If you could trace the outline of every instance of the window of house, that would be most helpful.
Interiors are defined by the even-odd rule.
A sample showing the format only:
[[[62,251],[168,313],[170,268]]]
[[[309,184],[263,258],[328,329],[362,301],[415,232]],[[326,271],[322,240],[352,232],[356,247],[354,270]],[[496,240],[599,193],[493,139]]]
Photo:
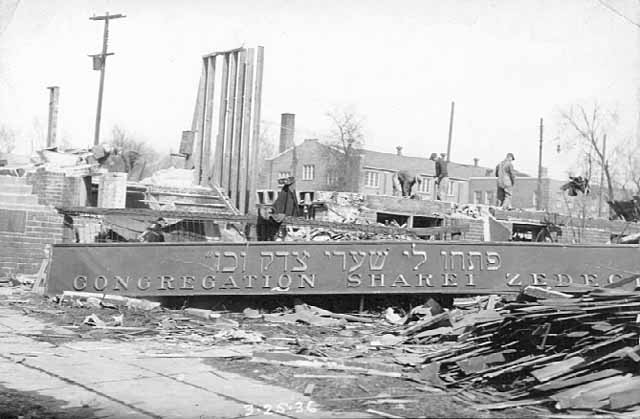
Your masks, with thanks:
[[[303,173],[302,180],[306,180],[309,181],[314,179],[315,175],[315,166],[313,165],[304,165],[303,168]]]
[[[421,177],[422,182],[420,183],[418,188],[418,192],[423,193],[430,193],[431,189],[431,178],[427,177]]]
[[[291,176],[291,172],[289,171],[280,171],[278,175],[278,179],[287,178]]]
[[[496,203],[494,199],[494,192],[490,191],[485,191],[485,203],[488,205],[495,205]]]
[[[372,171],[366,171],[365,174],[365,186],[368,187],[379,187],[379,179],[380,177],[378,172]]]
[[[482,200],[483,196],[483,195],[482,191],[474,191],[473,194],[473,203],[476,204],[483,204]]]

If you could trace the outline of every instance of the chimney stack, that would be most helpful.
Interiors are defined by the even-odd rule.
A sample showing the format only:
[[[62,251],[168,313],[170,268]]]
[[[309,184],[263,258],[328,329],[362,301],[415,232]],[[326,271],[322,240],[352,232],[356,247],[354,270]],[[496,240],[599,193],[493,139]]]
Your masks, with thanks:
[[[294,145],[295,119],[295,114],[283,113],[281,116],[280,139],[279,144],[279,153],[281,153]]]
[[[402,156],[402,151],[403,147],[401,146],[396,146],[396,153],[398,156]]]
[[[478,167],[479,162],[479,158],[473,158],[474,166],[474,167]]]
[[[48,121],[48,125],[46,143],[46,147],[51,147],[56,145],[57,124],[58,114],[59,88],[58,86],[52,86],[46,88],[50,90],[49,108]]]

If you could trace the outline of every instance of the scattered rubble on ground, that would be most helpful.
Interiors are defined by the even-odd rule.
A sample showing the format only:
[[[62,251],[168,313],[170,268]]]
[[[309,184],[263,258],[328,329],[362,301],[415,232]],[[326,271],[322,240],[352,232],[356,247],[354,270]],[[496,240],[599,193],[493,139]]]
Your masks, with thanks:
[[[330,403],[347,402],[401,417],[417,414],[423,397],[448,396],[470,409],[488,412],[525,407],[529,416],[577,417],[603,414],[609,417],[631,418],[640,416],[640,377],[638,367],[640,360],[640,293],[610,288],[574,288],[564,293],[530,285],[518,296],[490,296],[455,298],[447,309],[430,297],[423,305],[406,310],[394,306],[375,313],[337,313],[297,301],[293,307],[270,311],[249,307],[242,312],[189,308],[170,310],[155,302],[118,296],[68,292],[49,301],[28,291],[27,284],[14,287],[1,287],[0,301],[30,314],[45,316],[63,323],[69,334],[45,337],[54,340],[76,338],[152,339],[184,348],[179,352],[171,345],[163,351],[144,352],[141,356],[162,357],[202,357],[208,359],[225,359],[227,368],[279,368],[282,375],[304,383],[305,391],[323,399],[325,385],[332,380],[346,380],[357,384],[362,379],[392,380],[402,392],[376,393],[354,399],[334,397]],[[39,300],[45,305],[34,305]]]
[[[194,170],[188,169],[182,169],[171,167],[172,168],[162,169],[157,171],[150,176],[141,180],[140,183],[144,184],[165,186],[170,187],[180,187],[199,188],[193,185],[194,181]]]
[[[408,231],[400,234],[391,232],[382,232],[373,230],[369,231],[365,230],[366,226],[358,224],[354,226],[359,226],[363,230],[354,229],[350,231],[347,226],[325,227],[309,228],[311,227],[298,227],[288,226],[284,241],[346,241],[369,240],[414,240],[418,237]],[[372,226],[387,227],[383,224],[371,225]],[[316,222],[316,224],[321,224],[321,222]]]

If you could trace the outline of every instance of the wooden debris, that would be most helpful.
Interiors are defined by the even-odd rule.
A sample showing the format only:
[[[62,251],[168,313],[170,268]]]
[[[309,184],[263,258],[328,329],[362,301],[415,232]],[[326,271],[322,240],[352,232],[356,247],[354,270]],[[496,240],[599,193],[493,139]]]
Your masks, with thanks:
[[[584,358],[578,357],[572,357],[570,358],[552,363],[542,368],[534,370],[531,373],[540,383],[548,381],[553,378],[563,375],[585,362]]]
[[[609,408],[617,410],[629,407],[635,405],[640,404],[640,384],[637,382],[635,382],[629,386],[630,388],[620,392],[616,393],[610,394],[609,399]]]
[[[500,410],[505,409],[522,407],[542,404],[547,402],[544,400],[521,400],[523,401],[510,402],[487,404],[482,404],[484,405],[478,404],[474,406],[477,408],[483,410]]]
[[[125,296],[86,292],[72,291],[64,291],[60,299],[61,304],[66,298],[77,299],[81,299],[96,298],[105,303],[120,304],[132,309],[139,309],[145,311],[150,311],[159,307],[161,303],[136,298],[124,297]]]
[[[611,369],[605,370],[568,379],[568,378],[561,378],[533,387],[533,389],[541,392],[545,392],[565,388],[571,387],[586,383],[621,374],[621,370]]]
[[[369,413],[385,418],[392,419],[404,419],[404,417],[391,414],[372,409],[367,409],[366,412]]]
[[[305,386],[303,393],[305,396],[309,396],[312,395],[313,391],[314,391],[315,385],[314,383],[310,383]]]
[[[493,310],[482,310],[471,306],[462,316],[458,309],[408,323],[398,334],[408,337],[407,342],[444,342],[458,336],[458,341],[443,350],[423,352],[425,365],[421,370],[421,379],[444,388],[460,388],[461,394],[470,399],[469,390],[483,386],[511,387],[502,400],[483,404],[474,403],[480,408],[489,410],[539,404],[554,400],[558,409],[586,408],[601,409],[607,407],[618,411],[640,406],[640,375],[634,365],[640,362],[640,327],[637,322],[640,317],[640,293],[603,288],[587,288],[565,289],[561,292],[540,287],[529,286],[522,291],[526,298],[508,302]],[[462,325],[464,332],[455,333]],[[447,320],[451,325],[451,331],[447,327]]]
[[[553,298],[567,298],[567,299],[572,297],[572,295],[549,289],[536,286],[528,286],[524,288],[523,293],[528,296],[540,299]]]

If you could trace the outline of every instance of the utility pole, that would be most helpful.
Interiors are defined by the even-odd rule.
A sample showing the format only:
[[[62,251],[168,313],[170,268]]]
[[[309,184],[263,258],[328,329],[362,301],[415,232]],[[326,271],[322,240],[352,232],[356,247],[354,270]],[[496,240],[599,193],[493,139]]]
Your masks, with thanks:
[[[47,148],[55,146],[56,142],[57,122],[58,110],[59,90],[59,86],[52,86],[48,88],[50,92],[49,106],[48,123],[46,146]]]
[[[447,150],[446,161],[449,162],[450,160],[451,149],[452,139],[453,128],[454,114],[455,102],[452,101],[451,104],[450,118],[449,125],[448,141]]]
[[[100,126],[103,94],[106,62],[106,57],[109,55],[113,55],[113,53],[107,53],[109,21],[112,19],[123,18],[127,16],[120,14],[111,15],[107,12],[102,16],[93,16],[88,19],[97,21],[104,20],[103,46],[101,54],[90,55],[93,59],[93,70],[101,70],[100,78],[97,107],[94,141],[94,145],[99,144]]]
[[[539,133],[539,156],[538,171],[537,192],[536,209],[541,211],[542,207],[542,160],[543,138],[543,118],[540,118]]]
[[[604,174],[605,167],[606,163],[606,141],[607,137],[604,133],[603,138],[602,158],[601,160],[600,183],[599,187],[598,210],[598,217],[600,217],[602,209]],[[612,200],[611,196],[609,199]]]

